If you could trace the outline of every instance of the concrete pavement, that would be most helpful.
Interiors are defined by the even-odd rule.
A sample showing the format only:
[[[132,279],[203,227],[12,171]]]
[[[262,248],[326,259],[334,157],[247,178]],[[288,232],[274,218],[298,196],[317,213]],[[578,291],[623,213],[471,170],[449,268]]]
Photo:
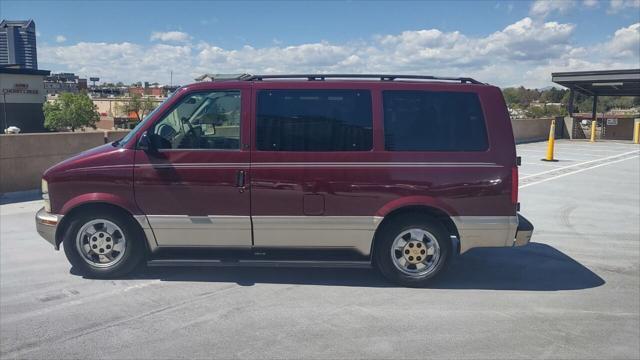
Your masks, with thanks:
[[[523,213],[536,226],[532,244],[524,248],[477,249],[459,257],[451,267],[430,289],[410,289],[393,286],[372,270],[208,268],[150,268],[127,279],[107,281],[85,279],[73,273],[62,252],[57,252],[36,233],[33,217],[41,205],[41,201],[15,202],[0,206],[0,358],[316,358],[384,358],[407,359],[436,358],[571,358],[575,359],[640,358],[640,160],[637,145],[611,142],[596,143],[557,141],[556,150],[557,164],[538,161],[544,156],[544,142],[517,146],[522,157],[520,198]]]

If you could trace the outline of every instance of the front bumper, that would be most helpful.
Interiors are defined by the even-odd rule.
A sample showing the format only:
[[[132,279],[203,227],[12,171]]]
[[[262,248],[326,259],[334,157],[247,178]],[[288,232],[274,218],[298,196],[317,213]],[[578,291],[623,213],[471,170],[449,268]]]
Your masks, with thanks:
[[[514,242],[513,246],[522,246],[527,245],[530,241],[534,228],[531,222],[530,222],[522,215],[518,214],[518,225]]]
[[[54,246],[57,251],[60,247],[56,242],[56,231],[61,219],[62,219],[62,215],[58,215],[49,213],[45,211],[44,207],[38,211],[35,217],[37,231],[42,237]]]

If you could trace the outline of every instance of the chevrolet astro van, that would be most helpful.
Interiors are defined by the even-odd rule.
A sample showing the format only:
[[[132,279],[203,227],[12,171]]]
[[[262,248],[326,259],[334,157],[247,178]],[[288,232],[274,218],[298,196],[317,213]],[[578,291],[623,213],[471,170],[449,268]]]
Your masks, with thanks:
[[[518,213],[518,162],[509,115],[500,89],[469,78],[395,75],[245,75],[220,77],[180,88],[122,139],[84,152],[50,168],[43,174],[42,189],[45,207],[36,214],[37,231],[58,250],[61,243],[72,266],[88,277],[103,278],[122,276],[140,265],[291,266],[377,267],[385,277],[405,286],[422,286],[442,271],[453,256],[478,247],[508,247],[528,244],[534,227]]]

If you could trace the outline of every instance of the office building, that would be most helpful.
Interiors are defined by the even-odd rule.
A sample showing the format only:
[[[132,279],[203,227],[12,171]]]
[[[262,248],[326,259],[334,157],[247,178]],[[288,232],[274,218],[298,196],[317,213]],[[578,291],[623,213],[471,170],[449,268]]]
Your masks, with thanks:
[[[83,78],[80,78],[73,73],[55,73],[48,76],[44,78],[44,87],[47,95],[54,95],[66,92],[77,93],[82,90],[87,90],[87,80]]]
[[[0,23],[0,65],[17,65],[21,68],[37,70],[38,68],[37,62],[36,39],[36,35],[35,24],[33,20],[23,21],[2,20]]]
[[[0,132],[11,126],[15,126],[21,129],[21,132],[25,133],[45,131],[44,124],[43,104],[46,98],[44,87],[44,79],[50,72],[46,70],[25,69],[18,66],[6,66],[0,65],[0,128]]]

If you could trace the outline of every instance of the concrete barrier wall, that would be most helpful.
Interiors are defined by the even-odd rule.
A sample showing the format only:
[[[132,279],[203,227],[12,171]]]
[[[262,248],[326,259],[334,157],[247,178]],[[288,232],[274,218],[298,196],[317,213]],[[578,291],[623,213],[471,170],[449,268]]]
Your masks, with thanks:
[[[547,140],[549,136],[549,131],[552,120],[552,118],[544,119],[520,119],[512,120],[513,133],[517,143],[531,142]],[[561,126],[560,122],[556,121],[556,127]]]
[[[102,132],[50,133],[7,135],[0,135],[0,193],[36,189],[40,188],[40,181],[42,173],[51,166],[80,152],[99,145],[119,139],[128,134],[128,129]],[[544,140],[548,138],[549,127],[552,119],[525,119],[512,121],[514,136],[518,143]]]
[[[104,144],[107,140],[112,141],[124,136],[129,131],[111,131],[107,132],[48,133],[5,135],[0,135],[0,193],[34,189],[40,188],[40,181],[42,173],[51,166],[82,151]]]

